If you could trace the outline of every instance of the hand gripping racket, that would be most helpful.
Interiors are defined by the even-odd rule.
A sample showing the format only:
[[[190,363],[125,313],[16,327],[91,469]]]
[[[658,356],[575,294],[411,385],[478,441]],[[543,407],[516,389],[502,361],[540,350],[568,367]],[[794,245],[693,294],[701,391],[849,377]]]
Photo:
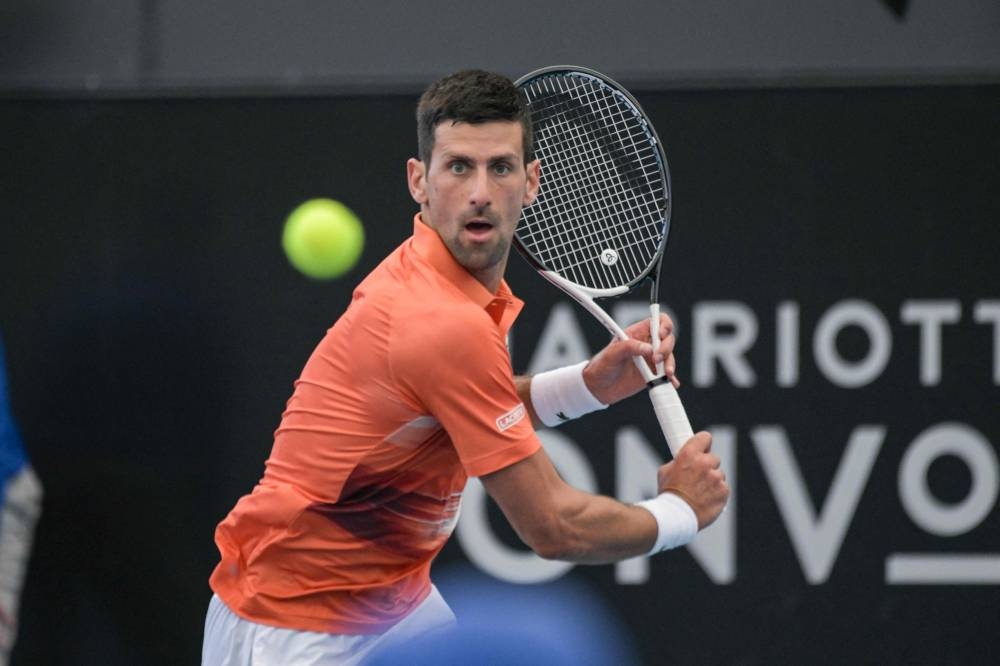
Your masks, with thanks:
[[[669,231],[672,200],[668,167],[660,140],[636,100],[619,84],[598,72],[578,67],[556,66],[533,71],[515,82],[526,99],[534,131],[535,154],[541,161],[540,189],[535,203],[524,209],[513,240],[516,247],[540,274],[583,306],[617,338],[629,339],[623,329],[597,304],[595,299],[622,296],[647,279],[650,283],[650,324],[653,347],[659,346],[658,278]],[[633,358],[646,381],[654,409],[673,456],[693,433],[677,391],[665,376],[660,362],[655,375],[641,357]]]

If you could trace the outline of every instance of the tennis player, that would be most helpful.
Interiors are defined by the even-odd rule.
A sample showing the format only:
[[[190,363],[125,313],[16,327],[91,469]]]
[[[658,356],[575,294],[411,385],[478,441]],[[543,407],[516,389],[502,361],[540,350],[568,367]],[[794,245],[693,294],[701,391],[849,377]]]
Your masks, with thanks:
[[[540,445],[535,426],[554,425],[621,400],[645,387],[631,356],[642,355],[650,364],[663,358],[672,377],[674,369],[672,323],[663,316],[659,348],[652,348],[648,321],[627,328],[632,340],[612,342],[589,362],[528,377],[514,377],[504,338],[522,306],[502,278],[521,209],[535,200],[541,167],[532,157],[531,125],[522,100],[510,79],[480,71],[462,71],[435,82],[422,95],[417,110],[419,157],[407,161],[408,190],[419,207],[410,236],[360,283],[347,310],[322,339],[304,367],[282,417],[262,479],[249,495],[243,496],[215,532],[221,560],[209,579],[213,594],[206,616],[203,665],[356,664],[382,646],[450,627],[456,619],[430,580],[431,563],[453,531],[466,478],[478,476],[525,544],[543,557],[602,564],[682,545],[719,515],[730,493],[707,433],[695,434],[676,459],[656,470],[661,495],[633,506],[567,486]]]

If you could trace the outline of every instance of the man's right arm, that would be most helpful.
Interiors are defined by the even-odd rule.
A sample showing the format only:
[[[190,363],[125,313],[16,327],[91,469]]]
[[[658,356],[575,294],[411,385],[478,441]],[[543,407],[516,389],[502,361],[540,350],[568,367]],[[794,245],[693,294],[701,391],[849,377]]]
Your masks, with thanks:
[[[593,564],[614,562],[649,553],[657,541],[658,523],[651,512],[640,506],[624,504],[612,498],[586,493],[564,483],[543,449],[516,463],[480,478],[487,491],[498,504],[521,539],[541,557]],[[709,433],[699,433],[689,441],[674,460],[658,469],[658,479],[660,492],[675,492],[692,507],[700,530],[712,523],[721,512],[730,494],[718,457],[709,452],[711,441]]]

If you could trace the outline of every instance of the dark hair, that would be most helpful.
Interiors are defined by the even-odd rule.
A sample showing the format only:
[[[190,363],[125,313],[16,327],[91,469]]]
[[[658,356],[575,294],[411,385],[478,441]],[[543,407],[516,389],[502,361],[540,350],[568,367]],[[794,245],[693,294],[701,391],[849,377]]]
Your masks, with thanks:
[[[419,159],[426,164],[430,163],[437,125],[444,121],[463,122],[474,124],[497,120],[516,121],[522,125],[524,159],[526,164],[532,159],[533,147],[531,122],[524,99],[511,80],[503,76],[480,70],[463,70],[447,76],[430,85],[420,98],[416,111]]]

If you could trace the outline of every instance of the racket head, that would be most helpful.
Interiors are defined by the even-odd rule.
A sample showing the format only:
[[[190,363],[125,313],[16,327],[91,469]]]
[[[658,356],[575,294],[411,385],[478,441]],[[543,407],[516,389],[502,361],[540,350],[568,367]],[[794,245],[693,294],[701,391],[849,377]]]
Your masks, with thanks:
[[[534,154],[542,162],[539,194],[534,203],[524,208],[514,238],[514,246],[536,269],[555,273],[592,293],[629,291],[649,276],[655,282],[669,235],[672,203],[669,168],[663,146],[651,122],[635,98],[613,79],[593,70],[575,66],[552,66],[533,71],[514,82],[524,95],[534,130]]]

